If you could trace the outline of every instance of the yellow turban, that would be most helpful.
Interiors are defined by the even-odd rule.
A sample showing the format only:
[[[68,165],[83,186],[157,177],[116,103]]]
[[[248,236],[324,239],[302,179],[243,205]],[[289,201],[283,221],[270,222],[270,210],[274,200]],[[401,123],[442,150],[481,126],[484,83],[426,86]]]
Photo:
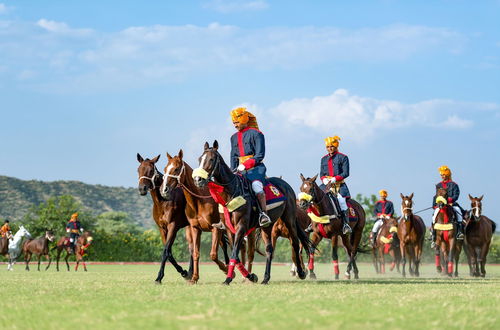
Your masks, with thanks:
[[[442,175],[444,174],[451,178],[451,170],[445,165],[442,166],[438,168],[440,169],[438,169],[441,176]]]
[[[338,148],[340,139],[340,137],[336,136],[332,137],[328,137],[324,139],[326,147],[327,146],[334,146]]]
[[[238,107],[240,108],[233,109],[231,112],[231,118],[233,122],[237,122],[243,124],[247,124],[248,122],[248,127],[259,129],[257,122],[256,117],[245,108],[243,107]]]
[[[382,197],[387,197],[388,195],[387,191],[383,189],[379,191],[379,195]]]

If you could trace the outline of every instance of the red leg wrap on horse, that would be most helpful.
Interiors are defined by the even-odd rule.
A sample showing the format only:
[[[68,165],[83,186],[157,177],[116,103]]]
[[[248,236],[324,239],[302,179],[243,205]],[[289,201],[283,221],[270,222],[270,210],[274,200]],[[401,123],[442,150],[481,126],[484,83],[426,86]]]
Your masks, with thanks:
[[[234,269],[236,264],[236,260],[234,259],[230,259],[229,265],[228,268],[227,277],[232,278],[234,278]]]
[[[313,270],[314,268],[314,254],[310,254],[309,259],[308,268],[309,270]]]
[[[395,268],[396,264],[394,261],[391,263],[391,270],[393,270]]]
[[[236,264],[236,266],[242,275],[243,277],[247,277],[249,274],[249,273],[241,262],[240,262]]]
[[[449,274],[453,273],[453,262],[448,262],[448,273],[451,273]]]
[[[440,260],[440,255],[435,255],[435,263],[436,267],[440,266],[441,265]]]
[[[334,272],[337,276],[339,273],[339,267],[338,262],[339,261],[335,260],[333,262],[334,270]]]
[[[381,267],[381,273],[384,274],[385,272],[385,264],[382,264]]]

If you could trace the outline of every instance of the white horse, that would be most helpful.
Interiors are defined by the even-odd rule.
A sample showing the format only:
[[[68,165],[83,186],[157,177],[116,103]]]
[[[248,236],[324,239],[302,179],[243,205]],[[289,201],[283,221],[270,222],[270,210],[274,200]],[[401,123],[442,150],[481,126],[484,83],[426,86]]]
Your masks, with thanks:
[[[11,271],[13,270],[13,266],[17,260],[21,253],[21,246],[22,240],[25,236],[26,237],[31,240],[31,234],[27,231],[25,227],[21,225],[19,229],[9,243],[9,263],[7,269]]]

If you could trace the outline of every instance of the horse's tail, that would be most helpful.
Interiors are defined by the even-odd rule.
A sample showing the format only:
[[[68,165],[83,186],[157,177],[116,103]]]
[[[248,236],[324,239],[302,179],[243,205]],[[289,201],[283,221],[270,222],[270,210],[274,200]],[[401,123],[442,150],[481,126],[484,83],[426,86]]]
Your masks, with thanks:
[[[496,223],[492,220],[490,219],[491,224],[492,228],[492,233],[495,234],[496,230]]]
[[[300,225],[299,220],[295,222],[296,227],[297,235],[301,243],[306,250],[308,254],[312,253],[316,250],[318,250],[314,247],[312,242],[307,235],[304,230]]]
[[[259,245],[261,238],[260,228],[259,227],[258,232],[256,230],[255,236],[256,234],[255,247],[255,251],[262,256],[267,256],[259,249]]]

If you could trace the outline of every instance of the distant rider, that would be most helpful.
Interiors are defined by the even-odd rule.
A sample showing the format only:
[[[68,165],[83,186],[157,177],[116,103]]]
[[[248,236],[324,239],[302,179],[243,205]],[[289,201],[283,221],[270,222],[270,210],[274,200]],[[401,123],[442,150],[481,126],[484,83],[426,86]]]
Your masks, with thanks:
[[[376,202],[373,213],[377,219],[374,225],[370,234],[370,238],[372,241],[372,245],[375,245],[376,240],[378,232],[380,228],[383,224],[383,220],[392,218],[394,214],[394,207],[392,202],[386,199],[388,195],[387,191],[383,189],[379,191],[380,200]]]
[[[71,217],[66,226],[66,232],[69,234],[70,244],[73,254],[75,254],[75,250],[78,237],[79,237],[81,232],[83,232],[83,229],[79,220],[78,219],[78,213],[74,213]]]

